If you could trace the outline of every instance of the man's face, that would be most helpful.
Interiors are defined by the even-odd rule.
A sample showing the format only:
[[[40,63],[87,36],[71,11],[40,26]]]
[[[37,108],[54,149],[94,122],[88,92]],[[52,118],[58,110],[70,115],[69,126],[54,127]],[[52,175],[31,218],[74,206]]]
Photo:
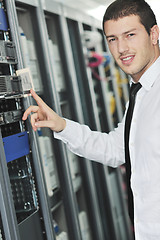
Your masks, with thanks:
[[[139,16],[131,15],[126,17],[120,18],[117,20],[110,20],[105,22],[104,27],[105,33],[110,51],[114,58],[117,63],[123,71],[132,76],[135,81],[138,81],[142,75],[150,66],[154,62],[158,56],[157,49],[153,43],[152,31],[150,37],[148,34],[144,26],[140,23]]]

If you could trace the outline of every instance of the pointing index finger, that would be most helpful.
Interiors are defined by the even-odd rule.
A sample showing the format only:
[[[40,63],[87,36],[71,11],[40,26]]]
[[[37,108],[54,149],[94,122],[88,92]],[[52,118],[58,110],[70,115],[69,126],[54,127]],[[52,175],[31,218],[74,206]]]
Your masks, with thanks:
[[[33,89],[30,90],[32,96],[40,107],[43,107],[41,106],[45,105],[44,101],[39,97]]]

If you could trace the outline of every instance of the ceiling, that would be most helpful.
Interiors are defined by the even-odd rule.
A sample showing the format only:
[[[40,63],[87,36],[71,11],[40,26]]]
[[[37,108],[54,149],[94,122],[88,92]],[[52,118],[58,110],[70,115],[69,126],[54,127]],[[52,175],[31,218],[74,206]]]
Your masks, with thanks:
[[[61,2],[65,5],[78,9],[80,9],[84,11],[87,9],[88,10],[98,7],[99,5],[103,5],[106,6],[114,0],[76,0],[78,1],[72,0],[57,0],[55,1]]]
[[[77,10],[78,9],[100,20],[102,20],[103,16],[107,6],[112,2],[115,0],[53,0],[55,1],[63,3],[63,4],[68,6]],[[160,15],[159,11],[160,7],[160,0],[146,0],[146,2],[148,2],[155,13],[159,24],[160,21]]]
[[[90,15],[91,15],[100,20],[103,18],[103,15],[107,6],[112,2],[114,1],[112,0],[55,0],[55,1],[63,3],[63,4],[75,9],[80,9],[80,11],[82,11]]]

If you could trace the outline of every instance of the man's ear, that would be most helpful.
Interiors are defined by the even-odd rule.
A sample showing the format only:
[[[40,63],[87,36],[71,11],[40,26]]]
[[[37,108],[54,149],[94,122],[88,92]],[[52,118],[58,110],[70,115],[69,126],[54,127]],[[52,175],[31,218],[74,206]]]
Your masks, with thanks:
[[[156,45],[158,43],[159,35],[159,27],[156,25],[154,25],[151,29],[151,30],[150,34],[153,45]]]

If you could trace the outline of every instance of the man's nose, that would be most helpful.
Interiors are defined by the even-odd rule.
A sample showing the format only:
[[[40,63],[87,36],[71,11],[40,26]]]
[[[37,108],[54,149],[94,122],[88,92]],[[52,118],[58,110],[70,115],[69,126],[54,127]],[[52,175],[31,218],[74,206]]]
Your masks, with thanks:
[[[118,52],[121,54],[127,52],[129,48],[128,45],[127,41],[124,39],[119,39],[118,42]]]

